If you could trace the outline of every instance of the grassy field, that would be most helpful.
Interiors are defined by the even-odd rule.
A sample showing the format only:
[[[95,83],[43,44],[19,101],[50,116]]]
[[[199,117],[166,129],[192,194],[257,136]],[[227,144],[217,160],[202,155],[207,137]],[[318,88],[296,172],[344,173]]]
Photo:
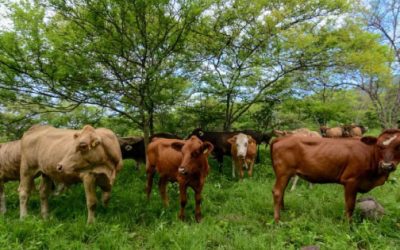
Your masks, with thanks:
[[[133,161],[126,161],[123,170],[117,178],[109,208],[105,209],[99,204],[97,211],[97,222],[92,225],[86,225],[86,211],[83,185],[77,185],[58,197],[50,197],[51,218],[44,222],[39,215],[39,199],[37,193],[32,196],[29,205],[30,216],[24,221],[19,221],[17,183],[10,183],[6,185],[8,213],[0,219],[0,249],[297,249],[306,245],[317,245],[324,249],[400,249],[400,170],[394,173],[386,184],[371,191],[368,195],[374,196],[386,208],[386,214],[381,221],[362,221],[356,212],[353,224],[348,224],[344,218],[343,186],[335,185],[315,185],[311,190],[304,181],[300,181],[296,191],[287,193],[285,200],[287,209],[282,212],[282,223],[273,224],[272,191],[274,176],[269,160],[269,153],[262,151],[262,163],[255,166],[255,174],[252,179],[246,178],[242,183],[230,178],[230,161],[226,160],[224,174],[220,174],[213,168],[205,186],[202,208],[204,219],[199,224],[194,221],[194,205],[193,192],[189,192],[189,203],[186,210],[187,220],[182,222],[177,219],[179,206],[177,186],[169,184],[170,207],[164,208],[159,197],[158,188],[154,188],[151,199],[148,203],[144,193],[145,181],[144,171],[135,171]],[[213,167],[215,162],[211,160]]]

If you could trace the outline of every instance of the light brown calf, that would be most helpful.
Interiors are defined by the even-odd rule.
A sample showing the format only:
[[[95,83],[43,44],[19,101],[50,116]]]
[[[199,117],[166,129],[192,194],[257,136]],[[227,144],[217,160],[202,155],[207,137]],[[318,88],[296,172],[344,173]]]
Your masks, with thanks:
[[[97,201],[96,196],[96,185],[100,186],[103,192],[102,201],[106,207],[110,198],[111,189],[115,180],[116,174],[122,167],[122,158],[118,139],[112,131],[102,128],[95,129],[91,126],[87,125],[81,130],[57,129],[50,126],[38,126],[34,126],[25,132],[21,140],[21,171],[20,175],[21,179],[19,188],[20,208],[20,218],[27,216],[27,204],[33,184],[34,178],[40,174],[42,177],[40,187],[41,213],[44,218],[48,218],[48,197],[51,191],[52,182],[69,185],[83,181],[84,186],[88,211],[88,223],[93,223],[95,218],[94,213]]]
[[[147,184],[146,189],[147,197],[150,198],[154,175],[157,171],[160,177],[158,185],[159,185],[160,194],[165,206],[168,206],[167,187],[167,182],[178,182],[180,195],[180,208],[179,217],[182,221],[185,216],[184,211],[187,201],[187,190],[189,186],[195,191],[195,218],[198,223],[201,219],[201,193],[207,176],[209,171],[208,157],[213,149],[213,145],[208,142],[202,142],[197,136],[191,136],[188,140],[170,139],[156,138],[148,145],[146,165],[147,177]]]

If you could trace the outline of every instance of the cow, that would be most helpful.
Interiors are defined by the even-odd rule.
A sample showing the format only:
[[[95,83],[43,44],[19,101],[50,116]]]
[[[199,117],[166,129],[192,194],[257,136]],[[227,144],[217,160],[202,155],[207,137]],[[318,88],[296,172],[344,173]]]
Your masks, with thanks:
[[[146,191],[148,200],[150,197],[154,176],[157,171],[159,175],[159,186],[160,194],[165,206],[168,206],[167,187],[167,182],[178,182],[180,195],[180,207],[179,218],[183,221],[185,216],[184,211],[187,201],[187,188],[190,187],[195,191],[195,218],[198,223],[201,219],[201,211],[200,207],[201,199],[201,193],[207,176],[209,172],[208,156],[213,151],[213,145],[209,142],[203,142],[195,136],[191,136],[188,140],[155,138],[148,146],[146,164],[147,180]]]
[[[137,164],[135,168],[139,169],[139,164],[144,163],[145,163],[146,159],[146,154],[145,149],[144,138],[142,137],[136,136],[133,136],[129,137],[120,137],[118,138],[120,145],[121,150],[123,159],[131,159],[135,160]],[[155,137],[160,138],[181,139],[180,137],[174,134],[163,132],[159,132],[161,133],[156,133],[151,136],[150,135],[149,142]]]
[[[204,141],[208,141],[212,143],[214,147],[213,155],[217,161],[219,166],[219,172],[222,172],[223,164],[223,159],[224,155],[231,156],[231,146],[227,140],[238,133],[242,133],[247,134],[253,137],[256,141],[258,145],[262,143],[268,144],[271,137],[271,135],[267,133],[262,133],[252,130],[246,130],[230,132],[214,132],[204,131],[200,128],[195,128],[190,134],[187,138],[193,135],[197,136],[200,140]]]
[[[51,126],[44,125],[35,125],[25,132],[21,140],[21,154],[20,177],[19,193],[20,205],[20,217],[23,218],[27,215],[27,205],[33,181],[37,176],[41,174],[40,192],[41,210],[41,214],[44,219],[48,218],[49,211],[48,206],[48,197],[52,188],[53,182],[68,185],[83,182],[85,191],[88,214],[87,223],[93,223],[95,219],[94,213],[97,201],[96,196],[96,186],[100,186],[103,192],[102,199],[104,205],[107,206],[110,198],[110,193],[115,180],[116,175],[121,169],[123,165],[121,153],[117,137],[111,130],[103,128],[96,129],[89,125],[84,126],[82,130],[58,129]]]
[[[346,137],[362,137],[362,136],[366,131],[367,130],[364,126],[360,125],[350,124],[352,125],[344,125],[343,128],[343,136]]]
[[[249,177],[252,177],[253,168],[257,152],[257,145],[255,140],[249,135],[244,134],[240,133],[228,139],[228,141],[231,145],[232,165],[232,177],[235,178],[235,172],[239,173],[240,180],[242,180],[244,174],[243,167],[247,168]]]
[[[318,132],[309,130],[310,129],[304,128],[300,128],[291,131],[287,131],[283,130],[284,131],[277,130],[273,130],[273,134],[277,137],[280,137],[288,135],[301,136],[318,137],[322,137]]]
[[[296,174],[309,181],[315,183],[337,183],[343,185],[345,192],[346,216],[350,221],[353,214],[357,192],[365,193],[377,186],[383,185],[391,172],[395,170],[397,165],[400,161],[400,130],[396,129],[389,129],[381,133],[377,138],[368,136],[360,139],[347,139],[337,140],[330,138],[294,137],[286,137],[276,138],[272,143],[270,148],[273,168],[276,176],[276,181],[273,188],[274,210],[274,218],[277,223],[280,219],[280,211],[284,206],[284,192],[290,178]]]
[[[274,130],[273,132],[276,137],[280,137],[289,135],[293,136],[297,136],[304,137],[302,136],[309,137],[315,137],[320,138],[322,137],[318,132],[309,130],[310,129],[304,128],[299,128],[301,129],[297,129],[290,131],[286,131]],[[299,177],[296,175],[293,180],[293,183],[291,188],[290,191],[294,191],[296,188]],[[312,183],[310,183],[309,185],[310,189],[312,187]]]
[[[15,140],[17,141],[13,141],[0,144],[0,213],[2,214],[6,213],[6,199],[4,191],[4,183],[10,181],[19,181],[20,177],[20,165],[21,153],[20,140]]]
[[[344,129],[341,127],[337,127],[329,128],[325,126],[321,126],[320,128],[321,134],[323,137],[334,138],[343,137],[344,135]]]

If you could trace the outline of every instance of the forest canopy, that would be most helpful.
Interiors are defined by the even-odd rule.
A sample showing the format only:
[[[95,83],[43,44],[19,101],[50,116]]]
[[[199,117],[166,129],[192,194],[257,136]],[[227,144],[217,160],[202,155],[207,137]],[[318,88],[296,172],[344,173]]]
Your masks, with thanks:
[[[110,127],[119,135],[144,134],[145,140],[156,131],[166,131],[184,135],[196,127],[212,130],[226,130],[250,128],[266,131],[275,128],[292,128],[359,123],[371,128],[397,128],[400,117],[399,44],[398,26],[400,7],[394,0],[374,0],[358,2],[349,0],[228,1],[184,0],[166,1],[150,0],[109,0],[89,1],[85,0],[7,1],[1,0],[2,10],[0,34],[0,81],[1,115],[0,132],[3,140],[19,138],[25,130],[35,123],[46,123],[61,127],[78,128],[85,124]]]

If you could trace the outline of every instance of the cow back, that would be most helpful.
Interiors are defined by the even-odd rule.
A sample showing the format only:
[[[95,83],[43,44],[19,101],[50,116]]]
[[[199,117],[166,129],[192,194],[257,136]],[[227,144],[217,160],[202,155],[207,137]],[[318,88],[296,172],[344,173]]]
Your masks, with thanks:
[[[0,144],[0,180],[5,181],[19,180],[20,176],[20,167],[21,151],[21,147],[20,140],[16,140],[18,141],[13,141]]]

